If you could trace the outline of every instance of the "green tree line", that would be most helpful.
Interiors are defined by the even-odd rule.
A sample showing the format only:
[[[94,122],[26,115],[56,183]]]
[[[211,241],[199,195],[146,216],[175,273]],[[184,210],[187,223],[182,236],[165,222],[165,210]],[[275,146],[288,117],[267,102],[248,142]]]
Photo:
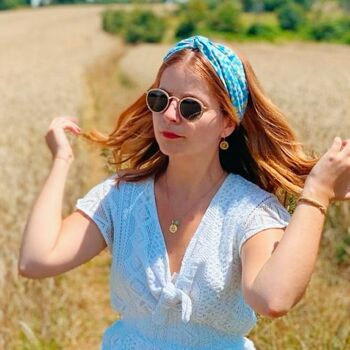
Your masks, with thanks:
[[[175,12],[162,16],[158,16],[150,10],[136,10],[132,11],[114,10],[106,10],[103,14],[102,22],[104,30],[111,33],[122,35],[126,41],[131,43],[142,42],[162,42],[169,23],[176,23],[173,35],[176,40],[195,34],[203,34],[208,35],[217,34],[230,35],[234,38],[251,39],[257,38],[273,40],[287,33],[292,33],[303,39],[319,41],[329,41],[350,44],[350,13],[343,9],[337,16],[322,16],[316,10],[312,10],[313,0],[262,0],[225,0],[221,1],[213,0],[191,0],[186,3],[180,5]],[[276,22],[260,20],[258,19],[248,25],[244,22],[244,14],[255,12],[259,8],[260,14],[271,12],[276,17]]]

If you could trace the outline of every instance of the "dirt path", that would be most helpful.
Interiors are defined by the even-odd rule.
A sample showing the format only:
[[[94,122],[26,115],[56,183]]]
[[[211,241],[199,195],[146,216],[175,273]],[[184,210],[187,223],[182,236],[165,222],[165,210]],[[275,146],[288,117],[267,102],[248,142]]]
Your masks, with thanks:
[[[61,278],[38,281],[30,281],[17,276],[17,262],[19,242],[30,209],[47,176],[51,162],[51,155],[45,143],[44,136],[51,120],[56,116],[65,115],[81,116],[86,105],[89,101],[89,92],[85,79],[84,72],[89,65],[105,55],[120,48],[121,41],[103,32],[100,27],[100,13],[105,7],[97,5],[76,5],[0,12],[0,157],[1,161],[0,184],[0,243],[3,248],[0,258],[0,334],[0,348],[22,348],[19,338],[19,320],[23,321],[42,339],[47,339],[49,334],[58,344],[64,338],[63,345],[72,344],[79,339],[78,334],[86,333],[90,335],[80,339],[79,345],[95,344],[90,347],[96,349],[96,341],[102,331],[94,325],[84,327],[77,320],[99,314],[99,318],[95,318],[96,324],[101,324],[100,319],[106,317],[105,313],[97,310],[101,307],[101,300],[108,306],[108,281],[103,281],[105,286],[102,293],[93,286],[93,280],[99,277],[87,273],[82,278],[82,269],[88,270],[88,266],[80,267]],[[91,166],[87,150],[82,148],[76,154],[76,159],[71,167],[67,183],[63,209],[65,214],[74,205],[77,197],[85,191],[83,184],[90,178]],[[63,318],[58,317],[61,309],[67,310],[66,302],[70,305],[69,314]],[[77,151],[80,144],[68,135]],[[96,299],[100,293],[99,301],[92,307],[90,299]],[[32,305],[27,311],[23,311],[23,305]],[[72,280],[79,284],[80,288],[73,287]],[[41,303],[45,303],[45,307],[38,313]],[[83,295],[80,289],[82,285],[86,286]],[[70,336],[62,337],[69,330]],[[84,128],[89,124],[85,118]],[[96,334],[92,334],[91,329],[96,329]],[[62,295],[66,301],[62,306]],[[101,280],[105,278],[104,268]],[[34,319],[34,314],[39,315]],[[105,260],[99,260],[100,264]]]
[[[23,187],[36,186],[44,174],[42,161],[49,160],[50,156],[43,137],[51,119],[59,115],[78,115],[86,97],[84,77],[84,69],[101,55],[108,53],[118,45],[118,41],[100,30],[100,14],[102,6],[71,6],[30,9],[0,13],[0,126],[2,131],[0,135],[0,159],[2,159],[2,168],[0,186],[0,206],[9,210],[6,199],[6,194],[19,201],[28,203],[31,198],[24,198]],[[12,192],[20,185],[21,190]],[[13,209],[17,210],[18,206],[13,205]],[[16,220],[18,224],[23,220]]]

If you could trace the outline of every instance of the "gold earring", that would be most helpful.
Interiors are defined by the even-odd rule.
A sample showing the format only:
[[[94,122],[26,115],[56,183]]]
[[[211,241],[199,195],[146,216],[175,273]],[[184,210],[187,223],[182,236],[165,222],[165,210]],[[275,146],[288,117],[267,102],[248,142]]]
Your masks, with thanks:
[[[226,140],[225,142],[225,138],[224,136],[224,140],[221,141],[219,147],[220,145],[220,149],[225,150],[227,150],[229,148],[229,144]]]

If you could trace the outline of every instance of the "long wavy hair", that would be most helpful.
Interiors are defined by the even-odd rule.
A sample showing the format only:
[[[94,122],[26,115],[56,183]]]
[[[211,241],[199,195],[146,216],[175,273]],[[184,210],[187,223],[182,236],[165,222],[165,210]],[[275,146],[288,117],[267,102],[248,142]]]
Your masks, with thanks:
[[[212,92],[216,97],[224,117],[232,119],[236,124],[236,128],[226,139],[230,145],[227,151],[219,149],[220,161],[223,169],[228,172],[238,174],[263,189],[276,195],[280,202],[285,206],[292,201],[295,205],[295,196],[300,195],[307,176],[319,158],[313,150],[309,156],[301,143],[297,141],[295,134],[281,111],[266,95],[246,57],[236,49],[235,52],[242,62],[246,76],[249,93],[248,101],[243,120],[240,123],[225,87],[208,60],[203,56],[199,50],[187,48],[176,52],[160,66],[155,80],[149,88],[158,87],[162,74],[167,67],[179,63],[184,63],[190,67],[192,71],[206,81]],[[146,91],[117,117],[114,130],[107,136],[95,130],[80,135],[91,142],[111,151],[114,161],[110,159],[108,161],[119,173],[116,181],[117,187],[121,181],[140,181],[148,177],[162,172],[166,169],[169,157],[161,152],[154,135],[152,119],[152,114],[148,109],[145,101]]]

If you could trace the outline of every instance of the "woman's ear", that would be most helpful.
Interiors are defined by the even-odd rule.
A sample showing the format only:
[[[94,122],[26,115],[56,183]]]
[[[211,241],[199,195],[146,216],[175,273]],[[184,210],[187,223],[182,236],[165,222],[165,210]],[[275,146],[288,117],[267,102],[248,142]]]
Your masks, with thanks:
[[[224,118],[224,129],[221,135],[221,137],[227,137],[232,134],[235,129],[236,129],[237,123],[235,121],[228,117]]]

